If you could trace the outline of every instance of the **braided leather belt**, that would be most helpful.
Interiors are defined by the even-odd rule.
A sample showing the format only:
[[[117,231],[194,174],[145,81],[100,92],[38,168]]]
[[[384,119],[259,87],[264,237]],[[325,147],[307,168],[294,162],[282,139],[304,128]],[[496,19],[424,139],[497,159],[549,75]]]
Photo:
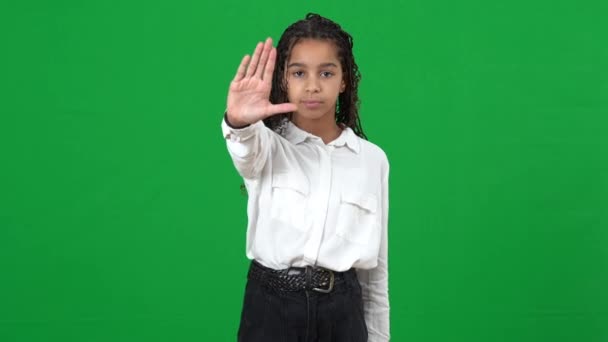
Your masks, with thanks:
[[[346,273],[355,271],[351,270],[344,272],[336,272],[319,267],[293,267],[281,270],[277,270],[266,267],[254,260],[251,265],[248,274],[248,279],[256,280],[273,289],[284,291],[292,291],[311,290],[323,293],[328,293],[332,291],[335,285],[345,282],[345,277]]]

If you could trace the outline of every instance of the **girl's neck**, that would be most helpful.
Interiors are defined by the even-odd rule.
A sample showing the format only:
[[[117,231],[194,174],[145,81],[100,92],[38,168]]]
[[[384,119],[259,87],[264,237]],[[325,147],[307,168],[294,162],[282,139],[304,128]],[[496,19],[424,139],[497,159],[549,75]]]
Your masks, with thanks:
[[[342,129],[335,121],[335,117],[325,116],[318,119],[311,119],[303,118],[297,115],[292,115],[291,121],[299,128],[309,133],[319,137],[323,140],[324,144],[327,144],[332,141],[336,139],[340,136]]]

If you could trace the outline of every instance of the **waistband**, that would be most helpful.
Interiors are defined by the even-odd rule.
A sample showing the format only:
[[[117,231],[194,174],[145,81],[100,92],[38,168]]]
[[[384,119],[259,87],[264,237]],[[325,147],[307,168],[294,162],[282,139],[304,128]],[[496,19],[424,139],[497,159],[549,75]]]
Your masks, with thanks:
[[[248,275],[248,279],[255,280],[270,288],[281,291],[299,291],[306,290],[324,293],[330,293],[337,287],[346,285],[350,281],[357,280],[356,271],[352,268],[344,272],[337,272],[323,268],[310,266],[304,267],[291,267],[286,269],[278,270],[266,267],[255,260],[253,260],[249,269]]]

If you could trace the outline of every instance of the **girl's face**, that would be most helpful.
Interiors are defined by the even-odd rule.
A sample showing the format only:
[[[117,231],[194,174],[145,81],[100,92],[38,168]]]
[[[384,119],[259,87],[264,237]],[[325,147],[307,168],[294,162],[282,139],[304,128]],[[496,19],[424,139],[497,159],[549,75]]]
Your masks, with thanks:
[[[336,102],[340,93],[344,91],[345,85],[337,48],[333,42],[325,40],[309,39],[304,39],[294,45],[285,68],[286,72],[287,90],[289,102],[296,104],[299,108],[293,113],[303,119],[318,119],[326,116],[335,117]]]

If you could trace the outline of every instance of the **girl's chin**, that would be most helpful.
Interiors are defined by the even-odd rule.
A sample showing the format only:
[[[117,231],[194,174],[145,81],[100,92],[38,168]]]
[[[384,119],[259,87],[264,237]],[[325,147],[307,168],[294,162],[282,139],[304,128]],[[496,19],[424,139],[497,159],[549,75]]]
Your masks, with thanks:
[[[302,106],[298,106],[297,112],[293,112],[303,117],[309,118],[311,119],[315,118],[319,118],[323,116],[327,113],[327,109],[322,107],[314,108],[307,108]]]
[[[298,119],[311,120],[316,120],[321,119],[324,115],[324,113],[320,111],[305,111],[299,110],[295,112],[294,111],[294,116],[298,118]]]

